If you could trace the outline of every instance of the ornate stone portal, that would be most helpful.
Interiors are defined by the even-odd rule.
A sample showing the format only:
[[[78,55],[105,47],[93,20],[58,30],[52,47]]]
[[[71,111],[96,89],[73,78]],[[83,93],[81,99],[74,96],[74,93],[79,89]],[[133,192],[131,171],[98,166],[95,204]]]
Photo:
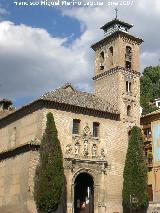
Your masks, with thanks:
[[[88,174],[92,177],[93,177],[94,186],[94,212],[98,212],[99,207],[100,209],[105,207],[104,196],[105,198],[103,187],[102,188],[100,187],[104,185],[104,180],[107,173],[107,170],[108,164],[106,159],[105,150],[102,146],[99,138],[94,138],[91,133],[89,126],[86,124],[81,135],[73,135],[72,138],[72,143],[68,144],[67,144],[65,152],[64,165],[65,171],[68,177],[69,180],[71,176],[72,178],[71,193],[70,195],[70,191],[68,197],[70,197],[70,201],[67,205],[70,210],[67,211],[70,212],[74,212],[74,207],[75,203],[74,202],[75,180],[78,175],[87,173]]]

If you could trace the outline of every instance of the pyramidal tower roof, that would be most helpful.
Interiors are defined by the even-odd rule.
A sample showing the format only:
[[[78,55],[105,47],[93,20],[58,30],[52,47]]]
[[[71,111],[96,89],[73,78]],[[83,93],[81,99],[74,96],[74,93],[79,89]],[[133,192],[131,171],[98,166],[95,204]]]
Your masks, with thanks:
[[[100,47],[100,45],[111,39],[116,37],[120,35],[121,36],[123,36],[135,41],[136,42],[139,44],[140,44],[144,41],[142,39],[130,34],[129,31],[133,26],[133,25],[118,19],[116,15],[116,18],[108,22],[101,27],[99,28],[102,29],[104,32],[104,38],[97,42],[92,45],[91,48],[96,51],[96,49]]]
[[[113,21],[108,22],[99,29],[103,29],[104,30],[104,34],[107,36],[108,36],[117,31],[121,31],[127,33],[130,31],[128,30],[134,26],[130,24],[120,20],[116,18],[112,20]]]

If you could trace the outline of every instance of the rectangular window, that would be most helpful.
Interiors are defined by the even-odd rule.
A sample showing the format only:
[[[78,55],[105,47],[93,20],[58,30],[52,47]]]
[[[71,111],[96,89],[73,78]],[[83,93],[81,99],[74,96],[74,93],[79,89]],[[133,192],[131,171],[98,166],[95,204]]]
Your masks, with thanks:
[[[93,122],[93,137],[99,137],[99,123],[95,122]]]
[[[153,201],[153,192],[152,185],[148,185],[148,195],[149,201]]]
[[[72,134],[79,134],[80,126],[80,120],[78,119],[73,119],[73,125]]]

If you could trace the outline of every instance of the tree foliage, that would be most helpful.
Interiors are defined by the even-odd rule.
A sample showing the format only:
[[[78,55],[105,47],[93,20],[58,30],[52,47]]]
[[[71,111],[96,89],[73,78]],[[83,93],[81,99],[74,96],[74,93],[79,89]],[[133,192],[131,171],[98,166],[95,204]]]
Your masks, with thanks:
[[[143,137],[141,131],[141,129],[135,126],[131,129],[131,132],[129,140],[128,149],[126,157],[125,166],[123,176],[124,180],[123,185],[123,189],[122,194],[123,200],[124,212],[128,212],[131,206],[130,199],[130,195],[135,195],[136,199],[137,198],[138,202],[134,204],[132,204],[132,209],[136,210],[133,212],[141,212],[139,213],[145,212],[146,209],[148,205],[147,186],[147,168],[144,155],[143,146]]]
[[[60,143],[57,136],[57,131],[52,113],[48,113],[47,116],[47,122],[45,132],[42,139],[40,149],[40,158],[39,163],[36,170],[34,195],[36,203],[38,210],[39,210],[46,213],[50,213],[57,210],[62,194],[65,182],[63,166],[62,153]]]
[[[141,105],[143,109],[143,114],[146,114],[151,112],[157,109],[156,108],[156,107],[151,106],[150,103],[151,102],[155,99],[160,97],[160,66],[156,66],[154,67],[150,66],[145,68],[142,76],[140,80],[141,95],[140,97],[141,101]]]

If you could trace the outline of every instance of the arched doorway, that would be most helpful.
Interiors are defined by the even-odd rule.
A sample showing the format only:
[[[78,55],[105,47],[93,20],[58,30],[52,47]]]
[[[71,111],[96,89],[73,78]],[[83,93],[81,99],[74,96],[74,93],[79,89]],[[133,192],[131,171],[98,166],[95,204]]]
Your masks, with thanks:
[[[74,213],[94,213],[94,184],[92,176],[86,173],[81,173],[76,177],[74,185]]]

